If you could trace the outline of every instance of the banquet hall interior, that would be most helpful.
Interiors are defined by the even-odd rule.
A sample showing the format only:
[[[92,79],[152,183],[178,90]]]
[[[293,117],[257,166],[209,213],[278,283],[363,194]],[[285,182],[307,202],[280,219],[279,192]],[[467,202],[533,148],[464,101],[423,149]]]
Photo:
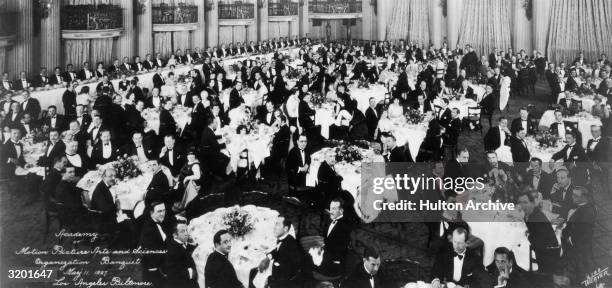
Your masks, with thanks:
[[[0,231],[1,287],[280,287],[413,287],[608,287],[612,282],[607,268],[612,265],[612,115],[612,0],[0,0]],[[483,188],[460,191],[441,187],[372,191],[373,176],[397,173],[440,180],[482,179]],[[382,211],[376,206],[415,200],[449,204],[504,202],[517,206],[514,211]],[[49,279],[15,279],[13,269],[53,269]]]

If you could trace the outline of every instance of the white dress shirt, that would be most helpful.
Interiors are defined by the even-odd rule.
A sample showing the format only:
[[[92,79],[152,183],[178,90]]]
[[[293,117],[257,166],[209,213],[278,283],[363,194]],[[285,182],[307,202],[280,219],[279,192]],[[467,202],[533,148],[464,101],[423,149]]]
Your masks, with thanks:
[[[109,144],[103,144],[102,147],[102,154],[103,158],[107,159],[111,157],[112,153],[112,147],[111,143],[107,143]]]
[[[459,254],[459,256],[457,256],[453,257],[453,280],[456,282],[460,281],[461,279],[463,263],[465,259],[465,250],[464,252]],[[462,255],[461,259],[458,257]]]

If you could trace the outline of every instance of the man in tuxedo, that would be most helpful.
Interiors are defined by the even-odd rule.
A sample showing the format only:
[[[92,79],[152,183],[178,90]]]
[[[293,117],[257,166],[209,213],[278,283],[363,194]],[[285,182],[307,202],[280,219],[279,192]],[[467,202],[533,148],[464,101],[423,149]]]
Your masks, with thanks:
[[[142,132],[136,130],[132,135],[132,140],[123,147],[122,155],[133,156],[137,156],[140,161],[145,162],[154,159],[157,152],[155,148],[149,143],[143,143],[143,137]]]
[[[573,126],[571,122],[565,121],[563,119],[563,115],[562,111],[558,110],[557,109],[554,113],[555,117],[555,122],[550,125],[550,130],[549,128],[550,133],[560,138],[564,139],[567,133],[577,133],[578,131],[577,127]]]
[[[54,75],[52,75],[49,79],[49,85],[56,86],[63,86],[64,84],[64,79],[62,75],[61,68],[59,67],[55,67],[54,70]]]
[[[38,163],[39,166],[46,167],[50,168],[53,163],[53,159],[54,159],[58,156],[64,155],[65,151],[65,144],[60,139],[60,132],[56,129],[51,129],[49,132],[49,139],[46,144],[45,154],[39,158]]]
[[[572,182],[569,171],[564,168],[562,168],[556,171],[556,181],[553,185],[551,189],[550,195],[550,199],[552,204],[552,212],[557,214],[564,219],[568,219],[568,213],[570,209],[574,208],[574,204],[572,200],[572,191],[575,187]]]
[[[157,66],[155,62],[151,59],[151,54],[146,54],[145,56],[145,60],[142,64],[143,68],[149,71],[155,70],[155,69]]]
[[[55,194],[57,186],[62,179],[62,172],[67,165],[67,158],[62,155],[58,155],[50,160],[49,168],[44,180],[43,181],[40,189],[43,194],[43,198],[46,203],[53,202],[58,202]]]
[[[216,129],[218,124],[209,117],[205,122],[209,124],[204,127],[200,139],[200,159],[206,159],[205,164],[210,171],[221,177],[226,177],[226,167],[229,162],[229,158],[225,154],[221,153],[221,146],[218,142],[216,134],[214,132]]]
[[[259,120],[260,122],[269,126],[272,126],[276,119],[275,118],[273,114],[275,109],[273,103],[269,101],[267,101],[265,105],[265,109],[266,109],[265,113],[261,113]]]
[[[77,100],[76,102],[77,94],[76,89],[78,85],[78,83],[74,82],[69,84],[67,88],[64,92],[62,96],[62,101],[64,109],[64,114],[68,116],[72,116],[76,114],[75,110],[77,105]]]
[[[143,249],[147,250],[160,251],[164,250],[167,247],[165,243],[168,235],[170,235],[169,231],[163,227],[163,222],[166,215],[166,207],[163,202],[156,201],[151,203],[147,206],[149,213],[143,223],[138,245]],[[164,287],[164,282],[165,268],[164,270],[165,259],[164,254],[152,253],[154,254],[143,254],[142,259],[142,279],[152,283],[153,288]]]
[[[511,138],[510,143],[511,150],[513,162],[520,166],[526,164],[530,159],[530,153],[527,147],[525,140],[524,140],[526,133],[522,126],[518,126],[515,136]]]
[[[47,117],[46,117],[41,121],[43,122],[42,126],[46,126],[50,128],[51,129],[56,129],[60,131],[64,131],[68,128],[68,124],[66,118],[62,115],[57,114],[57,110],[56,106],[52,105],[47,108]]]
[[[85,210],[81,198],[82,190],[75,186],[79,179],[76,174],[76,168],[68,165],[61,170],[61,178],[54,191],[55,200],[62,205],[59,212],[63,224],[66,224],[70,227],[75,224],[79,223],[82,218],[85,214]]]
[[[168,134],[164,136],[164,145],[161,149],[159,156],[159,162],[168,168],[173,176],[173,177],[177,177],[185,161],[184,155],[176,143],[176,137],[172,134]]]
[[[27,77],[26,72],[22,71],[20,74],[19,79],[17,79],[14,83],[14,90],[17,91],[22,91],[29,90],[30,86],[31,88],[31,83],[29,79]]]
[[[511,133],[515,134],[519,127],[521,127],[525,130],[527,135],[534,135],[537,131],[537,126],[532,120],[526,107],[522,107],[519,111],[520,115],[520,117],[513,120],[511,126]]]
[[[33,118],[34,120],[38,120],[41,112],[41,107],[40,103],[36,98],[32,98],[29,91],[27,91],[23,94],[24,100],[21,104],[22,111],[25,113],[30,114]]]
[[[527,236],[531,245],[531,246],[535,253],[539,271],[546,273],[552,273],[556,264],[559,260],[560,254],[560,247],[551,223],[542,211],[540,206],[535,203],[535,198],[531,193],[526,193],[518,196],[518,205],[521,207],[525,214],[524,221],[527,227]]]
[[[161,168],[158,160],[151,160],[149,162],[153,175],[153,177],[146,191],[145,199],[145,203],[147,206],[152,203],[157,202],[163,202],[165,205],[167,210],[171,209],[173,203],[175,199],[173,199],[170,188],[170,184],[167,177]]]
[[[191,255],[195,247],[189,244],[189,237],[187,223],[183,221],[177,221],[172,227],[172,239],[167,241],[166,242],[165,267],[166,267],[165,274],[166,272],[165,287],[168,288],[180,287],[189,288],[198,288],[197,278],[197,272],[195,263]]]
[[[114,78],[119,78],[119,74],[122,72],[122,68],[119,59],[115,59],[112,65],[108,67],[107,72]]]
[[[300,261],[301,255],[300,248],[294,236],[289,234],[292,225],[291,220],[283,216],[279,216],[275,221],[274,234],[277,239],[277,245],[269,254],[269,258],[264,259],[264,264],[269,264],[269,262],[273,261],[272,273],[268,278],[268,283],[271,288],[297,287],[300,283],[295,281],[299,271],[301,262]]]
[[[505,287],[509,288],[514,287],[518,288],[521,287],[527,287],[531,284],[529,276],[526,271],[519,267],[516,263],[514,253],[505,247],[497,247],[494,252],[494,262],[486,268],[489,280],[491,286],[483,286],[486,287]]]
[[[524,184],[529,186],[542,194],[543,199],[550,199],[550,192],[553,185],[553,179],[551,175],[543,170],[542,167],[543,164],[541,159],[536,157],[530,158],[530,166],[524,179]]]
[[[22,132],[22,135],[28,135],[28,134],[32,135],[34,131],[40,127],[34,121],[29,113],[24,113],[21,115],[23,115],[20,121],[17,125]]]
[[[382,280],[378,272],[381,265],[381,257],[378,251],[374,248],[370,246],[365,246],[362,260],[363,262],[357,265],[353,272],[344,280],[341,287],[362,288],[375,288],[384,287]]]
[[[95,76],[95,75],[91,70],[89,66],[89,62],[85,61],[83,64],[82,69],[77,72],[77,79],[81,81],[85,81],[89,80]]]
[[[380,117],[380,113],[379,108],[374,97],[369,98],[369,106],[367,110],[365,115],[366,117],[366,122],[368,129],[368,139],[371,141],[375,141],[374,137],[377,127],[378,129],[378,124]]]
[[[436,120],[439,124],[442,127],[447,128],[449,123],[452,119],[452,113],[450,109],[448,107],[449,103],[449,99],[442,99],[441,104],[441,106],[435,108],[437,109],[436,113]]]
[[[108,130],[101,130],[100,135],[100,140],[95,144],[91,153],[91,168],[94,168],[98,165],[102,165],[116,160],[119,155],[119,150],[115,143],[111,141],[111,132]]]
[[[239,281],[233,266],[227,258],[227,256],[230,252],[232,247],[231,241],[231,237],[228,231],[221,229],[213,235],[214,251],[209,256],[205,265],[205,287],[210,288],[244,288],[244,285]]]
[[[107,168],[103,170],[102,181],[99,182],[92,193],[90,207],[93,210],[99,211],[101,214],[101,220],[103,224],[106,224],[106,228],[117,223],[116,215],[118,208],[115,202],[115,199],[109,189],[116,183],[116,172],[114,168]]]
[[[453,108],[451,111],[451,120],[447,126],[443,135],[444,143],[452,146],[457,145],[460,132],[461,132],[461,125],[462,125],[458,108]]]
[[[71,83],[78,80],[77,74],[74,71],[73,64],[68,64],[64,73],[63,78],[63,82]]]
[[[308,172],[311,161],[310,157],[310,153],[305,150],[307,145],[307,135],[300,135],[297,141],[297,146],[292,148],[288,154],[286,167],[288,175],[288,179],[289,185],[297,186],[302,187],[306,185],[306,175]]]
[[[463,286],[469,285],[471,286],[476,284],[477,276],[482,270],[482,261],[475,251],[468,247],[466,243],[469,233],[464,227],[456,227],[452,232],[451,243],[445,243],[444,247],[440,250],[435,258],[431,274],[432,279],[431,284],[433,288],[438,288],[442,287],[443,283],[454,283]]]
[[[8,176],[15,176],[14,172],[17,167],[23,167],[25,164],[23,145],[21,143],[22,132],[18,127],[14,126],[10,128],[10,139],[2,145],[1,155],[0,160],[0,164],[2,168],[1,174]]]
[[[576,114],[579,113],[582,109],[580,100],[574,100],[573,98],[573,94],[569,92],[565,93],[564,91],[565,98],[563,98],[559,100],[559,104],[564,114],[571,116]]]
[[[323,196],[324,203],[328,203],[330,200],[335,198],[339,196],[339,193],[342,188],[341,185],[343,178],[335,171],[336,157],[335,152],[329,150],[325,155],[324,161],[321,163],[317,172],[317,190],[319,191],[318,195]],[[312,199],[315,201],[321,201],[318,199]]]
[[[572,196],[574,207],[568,216],[568,220],[563,230],[561,239],[564,255],[570,262],[576,274],[574,275],[586,275],[592,272],[594,268],[593,242],[593,238],[594,226],[596,218],[596,212],[595,207],[591,202],[591,193],[587,188],[581,187],[574,187],[572,190]]]
[[[497,127],[491,127],[485,135],[484,140],[484,147],[485,151],[495,151],[503,145],[509,146],[510,142],[510,132],[507,127],[508,121],[507,117],[501,116],[499,119]]]
[[[385,157],[387,162],[414,162],[411,155],[410,151],[407,145],[401,146],[397,146],[396,139],[394,135],[390,135],[387,137],[385,137],[385,142],[387,146],[388,151],[386,157]]]
[[[352,229],[350,222],[344,215],[344,206],[345,202],[340,198],[335,198],[330,203],[330,216],[331,222],[325,231],[326,231],[324,238],[324,250],[321,264],[318,270],[322,275],[333,277],[342,275],[350,241],[350,236]]]
[[[588,159],[593,162],[599,162],[603,163],[608,161],[609,157],[608,155],[609,143],[607,139],[602,137],[602,127],[598,125],[591,125],[591,134],[593,138],[588,140],[586,154]]]
[[[551,159],[552,161],[563,160],[567,168],[571,171],[571,175],[573,179],[578,185],[582,185],[586,183],[587,179],[586,163],[588,162],[587,156],[583,148],[578,144],[576,140],[577,138],[576,134],[570,132],[565,135],[566,142],[566,146],[559,151],[552,155]],[[551,162],[551,166],[555,163]]]
[[[568,92],[572,91],[571,92],[575,91],[579,87],[575,79],[575,78],[579,77],[577,75],[577,71],[574,69],[573,68],[570,72],[570,74],[567,78],[565,85],[565,91]]]
[[[39,74],[35,76],[32,82],[32,87],[38,88],[45,87],[48,85],[50,85],[50,80],[47,74],[47,69],[46,67],[42,67]]]
[[[154,63],[155,65],[158,69],[162,68],[166,66],[166,61],[163,60],[161,56],[161,53],[156,53],[156,58],[154,59]]]
[[[80,129],[86,132],[93,120],[91,116],[87,114],[84,105],[80,104],[75,107],[74,121],[78,121],[77,122],[80,127]],[[97,117],[100,119],[102,118]]]
[[[129,63],[129,59],[128,57],[124,57],[123,59],[123,63],[120,65],[120,69],[122,73],[126,74],[132,72],[133,70],[133,68],[132,64]]]

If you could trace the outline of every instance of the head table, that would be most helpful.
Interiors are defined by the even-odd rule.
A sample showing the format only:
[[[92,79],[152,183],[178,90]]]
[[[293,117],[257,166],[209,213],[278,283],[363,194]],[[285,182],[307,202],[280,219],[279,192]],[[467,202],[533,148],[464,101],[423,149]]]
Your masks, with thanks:
[[[39,101],[42,108],[44,109],[51,105],[57,106],[57,112],[60,114],[64,114],[64,109],[62,104],[62,96],[66,89],[59,87],[51,87],[48,89],[44,89],[31,92],[31,96]],[[274,53],[268,53],[266,54],[253,55],[230,58],[224,58],[223,61],[224,68],[227,72],[231,71],[230,67],[235,64],[242,61],[258,57],[261,59],[265,59],[268,61],[274,57]],[[145,72],[127,78],[128,80],[138,76],[139,82],[139,86],[149,88],[153,87],[153,77],[156,72]],[[182,65],[178,64],[173,70],[167,67],[162,69],[163,76],[167,76],[169,72],[174,72],[175,75],[185,74],[192,69],[190,65]],[[91,80],[86,82],[81,82],[75,91],[80,91],[82,87],[88,86],[92,96],[96,93],[96,88],[99,82],[95,80]],[[289,48],[283,49],[280,52],[296,56],[300,48]],[[24,99],[22,95],[16,95],[12,99],[21,103]],[[111,81],[116,89],[117,89],[120,79],[115,79]],[[203,64],[199,64],[192,66],[200,71]],[[226,77],[230,80],[232,76],[236,76],[232,73],[227,73]]]

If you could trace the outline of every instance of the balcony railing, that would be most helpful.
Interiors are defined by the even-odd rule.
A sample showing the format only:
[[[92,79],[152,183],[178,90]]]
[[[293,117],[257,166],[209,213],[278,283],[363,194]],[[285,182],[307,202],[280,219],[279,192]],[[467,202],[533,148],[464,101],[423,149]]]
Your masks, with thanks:
[[[195,5],[188,5],[181,3],[177,5],[172,5],[162,4],[158,6],[152,6],[152,20],[153,24],[175,24],[198,23],[198,7]]]
[[[268,15],[271,16],[291,16],[298,15],[298,3],[288,2],[290,3],[269,3],[268,6]]]
[[[219,9],[219,19],[254,19],[255,4],[249,3],[244,3],[224,4],[220,3],[218,7]]]
[[[319,1],[315,0],[308,4],[310,13],[332,13],[336,14],[355,13],[362,13],[362,1],[357,1],[337,0]]]
[[[61,11],[61,28],[64,30],[94,30],[117,29],[123,27],[123,15],[122,8],[117,5],[65,5]]]
[[[0,37],[5,36],[12,36],[17,34],[17,23],[18,13],[16,12],[0,12]]]

